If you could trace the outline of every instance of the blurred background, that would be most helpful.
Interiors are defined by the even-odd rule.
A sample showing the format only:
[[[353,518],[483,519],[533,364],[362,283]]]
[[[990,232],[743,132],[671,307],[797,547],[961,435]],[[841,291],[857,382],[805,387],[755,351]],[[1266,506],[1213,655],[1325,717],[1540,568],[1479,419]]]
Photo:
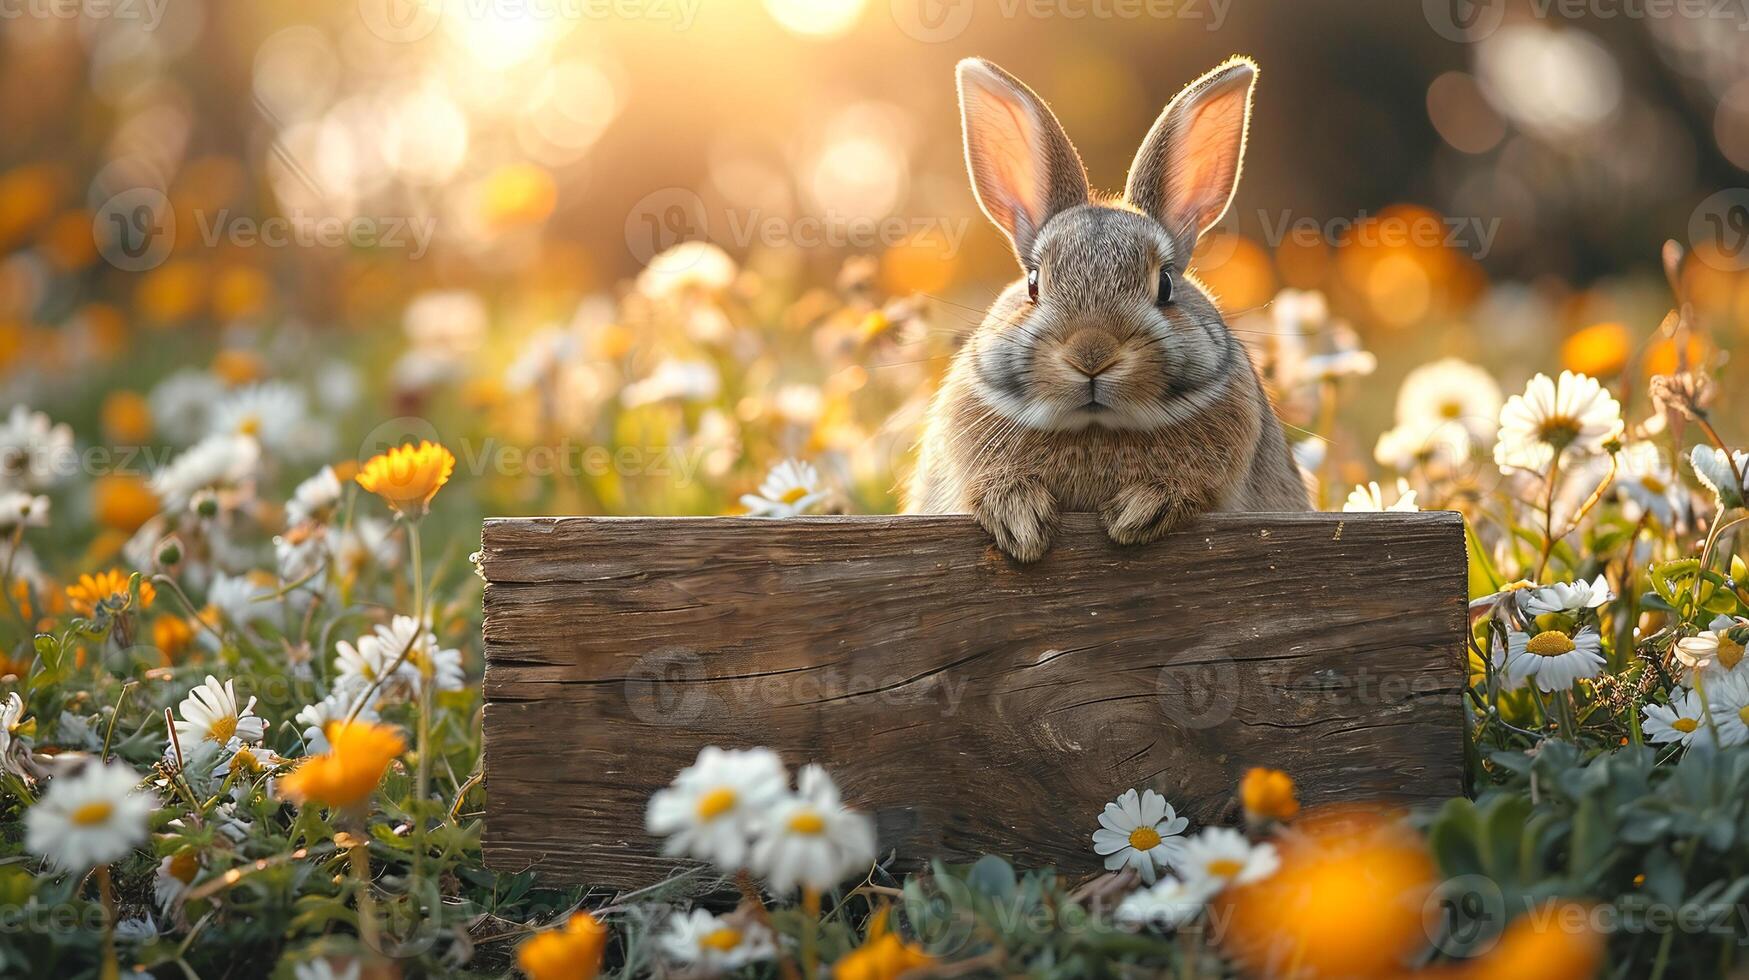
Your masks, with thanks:
[[[1171,0],[359,0],[275,5],[174,0],[16,0],[0,22],[0,363],[7,405],[29,405],[71,425],[79,446],[176,449],[229,424],[258,435],[282,483],[410,433],[457,443],[470,512],[727,512],[785,455],[816,459],[842,510],[893,510],[921,410],[957,339],[1016,269],[1001,236],[981,218],[966,184],[951,71],[959,57],[986,55],[1025,79],[1055,107],[1100,187],[1119,189],[1139,138],[1177,88],[1231,53],[1249,53],[1262,65],[1246,173],[1233,209],[1196,264],[1238,329],[1266,345],[1290,329],[1344,364],[1341,410],[1276,392],[1335,485],[1370,478],[1401,379],[1415,365],[1451,355],[1489,367],[1509,394],[1537,370],[1580,369],[1607,381],[1635,417],[1645,415],[1644,379],[1686,364],[1724,370],[1718,417],[1727,438],[1747,437],[1743,366],[1730,360],[1749,328],[1749,11],[1741,0],[1432,0],[1394,3]],[[149,451],[138,468],[113,463],[70,506],[92,516],[89,548],[116,549],[155,512]],[[1658,252],[1668,238],[1692,251],[1679,277],[1701,327],[1680,343],[1657,328],[1674,301]],[[504,457],[503,446],[645,453],[555,477]],[[1280,290],[1316,290],[1328,298],[1317,324],[1282,324]],[[684,479],[650,471],[667,450],[696,464]]]

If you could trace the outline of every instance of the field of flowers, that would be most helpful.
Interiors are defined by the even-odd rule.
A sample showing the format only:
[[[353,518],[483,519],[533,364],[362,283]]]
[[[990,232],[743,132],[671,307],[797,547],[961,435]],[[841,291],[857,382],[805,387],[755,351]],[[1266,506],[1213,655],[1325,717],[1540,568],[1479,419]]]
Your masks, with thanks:
[[[482,513],[796,513],[891,510],[924,397],[965,311],[919,296],[884,296],[872,261],[852,261],[829,288],[764,274],[696,243],[659,256],[636,281],[523,340],[510,364],[483,364],[475,354],[493,313],[478,294],[430,291],[408,303],[386,381],[364,377],[365,355],[292,323],[213,336],[189,330],[146,342],[89,308],[57,333],[11,346],[7,369],[54,410],[15,404],[0,428],[0,532],[5,533],[0,722],[0,972],[74,976],[348,976],[644,973],[867,977],[1028,973],[1038,975],[1586,977],[1607,958],[1613,976],[1710,977],[1732,966],[1749,934],[1737,912],[1749,887],[1749,578],[1742,553],[1746,456],[1720,437],[1720,369],[1737,339],[1694,293],[1711,273],[1673,244],[1664,255],[1676,309],[1635,348],[1585,336],[1510,394],[1477,362],[1441,357],[1408,373],[1385,425],[1352,408],[1377,363],[1316,292],[1287,291],[1233,323],[1248,336],[1331,510],[1458,509],[1470,519],[1472,776],[1476,796],[1419,814],[1354,808],[1300,812],[1290,775],[1258,768],[1234,790],[1242,825],[1193,827],[1152,789],[1115,786],[1105,813],[1064,816],[1111,873],[1080,882],[995,859],[896,878],[867,818],[841,799],[830,772],[759,749],[708,750],[650,802],[647,832],[716,869],[640,894],[544,887],[538,874],[492,875],[479,865],[479,582],[468,563]],[[79,405],[32,381],[64,358],[101,377],[102,398]]]

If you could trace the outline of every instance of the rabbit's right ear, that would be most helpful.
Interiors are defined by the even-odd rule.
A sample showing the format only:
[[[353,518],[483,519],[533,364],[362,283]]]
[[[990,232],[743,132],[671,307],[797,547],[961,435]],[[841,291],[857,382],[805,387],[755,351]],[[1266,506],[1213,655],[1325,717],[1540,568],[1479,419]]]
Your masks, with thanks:
[[[1156,120],[1133,161],[1126,188],[1126,199],[1166,227],[1186,256],[1199,238],[1222,218],[1234,195],[1241,171],[1257,67],[1249,58],[1235,56],[1180,91]]]
[[[985,214],[1007,234],[1023,266],[1033,266],[1033,247],[1045,223],[1055,214],[1088,201],[1089,191],[1084,166],[1056,117],[1026,85],[988,61],[972,58],[959,62],[957,73],[967,164],[976,196]]]

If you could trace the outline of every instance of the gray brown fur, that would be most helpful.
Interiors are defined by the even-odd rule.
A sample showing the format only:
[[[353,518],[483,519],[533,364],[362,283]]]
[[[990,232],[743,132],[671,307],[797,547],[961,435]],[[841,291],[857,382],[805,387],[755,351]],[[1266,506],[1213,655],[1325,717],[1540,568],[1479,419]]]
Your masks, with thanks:
[[[1194,83],[1167,107],[1138,154],[1124,199],[1095,199],[1076,153],[1048,108],[1025,85],[989,63],[970,59],[959,68],[969,169],[981,206],[1009,236],[1023,269],[1039,270],[1039,299],[1031,303],[1025,277],[1006,288],[957,355],[931,407],[906,505],[912,513],[971,513],[1010,557],[1033,562],[1047,551],[1063,511],[1096,511],[1111,538],[1122,545],[1151,542],[1203,511],[1306,511],[1308,496],[1277,419],[1243,345],[1227,328],[1213,301],[1185,270],[1196,236],[1220,219],[1237,181],[1254,66],[1232,61]],[[1156,305],[1157,282],[1164,266],[1174,283],[1171,303]]]

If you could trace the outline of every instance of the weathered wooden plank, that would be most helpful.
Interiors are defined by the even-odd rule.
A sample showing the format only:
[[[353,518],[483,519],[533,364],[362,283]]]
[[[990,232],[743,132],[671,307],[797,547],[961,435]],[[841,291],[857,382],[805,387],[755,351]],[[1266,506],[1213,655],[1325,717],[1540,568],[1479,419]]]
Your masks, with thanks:
[[[1129,786],[1153,786],[1199,821],[1217,818],[1244,768],[1263,763],[1290,771],[1309,802],[1375,797],[1410,802],[1451,795],[1461,788],[1465,542],[1457,514],[1213,515],[1157,544],[1129,550],[1110,545],[1090,515],[1068,515],[1058,544],[1041,563],[1020,567],[996,552],[969,518],[956,516],[821,518],[777,521],[719,518],[577,518],[489,520],[484,528],[486,859],[494,869],[538,868],[553,879],[616,885],[646,884],[673,870],[641,829],[644,803],[706,744],[774,746],[790,764],[825,762],[852,803],[877,814],[882,846],[912,858],[997,853],[1080,871],[1096,866],[1087,841],[1100,806]]]

